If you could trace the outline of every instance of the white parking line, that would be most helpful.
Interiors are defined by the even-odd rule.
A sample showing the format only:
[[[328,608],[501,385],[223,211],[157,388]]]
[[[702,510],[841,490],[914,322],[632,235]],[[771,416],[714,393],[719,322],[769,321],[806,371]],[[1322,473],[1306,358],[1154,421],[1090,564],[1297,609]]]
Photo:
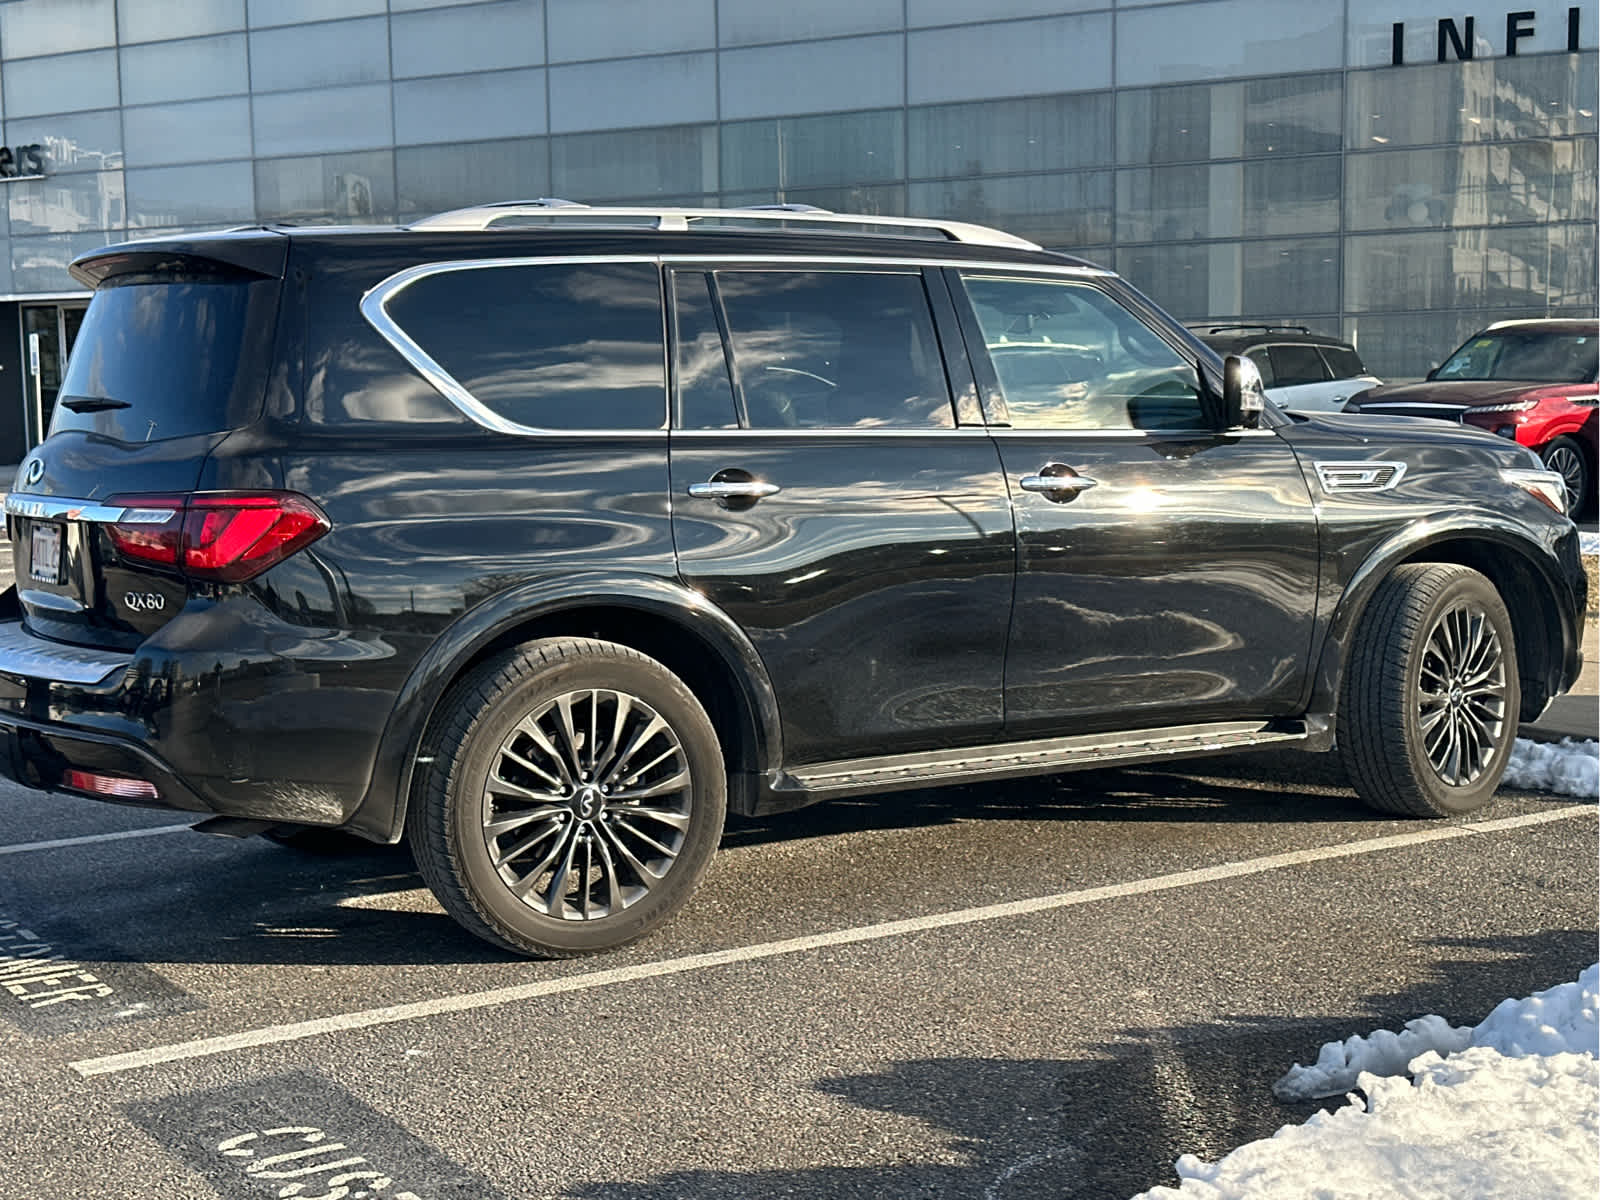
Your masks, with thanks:
[[[0,845],[0,856],[96,843],[191,831],[191,824],[162,826],[20,844]]]
[[[1272,870],[1568,820],[1596,813],[1595,805],[1575,805],[1547,811],[1475,823],[1441,827],[1261,857],[1111,885],[852,928],[517,985],[306,1020],[72,1062],[68,1065],[83,1077],[119,1073],[168,1062],[207,1057],[330,1034],[513,1003],[553,995],[590,990],[780,956],[907,935],[923,931],[998,920],[1085,904],[1264,873]]]

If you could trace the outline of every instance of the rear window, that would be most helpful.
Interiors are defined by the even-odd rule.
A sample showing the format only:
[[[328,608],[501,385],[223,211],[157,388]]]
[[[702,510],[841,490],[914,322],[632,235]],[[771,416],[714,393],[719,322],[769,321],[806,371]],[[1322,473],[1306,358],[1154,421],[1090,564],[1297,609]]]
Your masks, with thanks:
[[[275,281],[188,281],[103,284],[92,299],[70,356],[50,424],[50,433],[76,429],[135,444],[227,430],[249,422],[259,413],[264,387],[263,360],[271,339],[279,283]]]
[[[1364,365],[1354,349],[1346,347],[1324,346],[1321,351],[1336,379],[1349,379],[1367,374]]]

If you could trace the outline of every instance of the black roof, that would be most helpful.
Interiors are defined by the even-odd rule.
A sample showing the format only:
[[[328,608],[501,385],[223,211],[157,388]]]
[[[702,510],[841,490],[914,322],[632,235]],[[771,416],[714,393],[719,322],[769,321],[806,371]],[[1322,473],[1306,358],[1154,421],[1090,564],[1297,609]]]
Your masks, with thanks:
[[[534,257],[548,255],[653,254],[723,256],[730,254],[782,257],[813,255],[918,258],[939,261],[980,261],[997,265],[1077,267],[1103,272],[1107,269],[1073,256],[1051,251],[953,240],[945,237],[897,233],[728,227],[695,228],[681,233],[647,227],[557,226],[500,226],[487,230],[412,229],[404,226],[318,226],[270,225],[214,233],[142,240],[108,246],[80,257],[70,267],[74,277],[92,288],[109,275],[142,269],[161,261],[187,258],[225,263],[263,274],[280,274],[290,243],[308,243],[324,249],[342,246],[360,255],[414,254],[419,262],[439,257]]]
[[[1207,345],[1222,354],[1238,353],[1255,346],[1266,344],[1298,344],[1344,348],[1349,349],[1351,345],[1338,338],[1312,333],[1303,326],[1238,323],[1209,323],[1205,324],[1190,324],[1189,328]]]

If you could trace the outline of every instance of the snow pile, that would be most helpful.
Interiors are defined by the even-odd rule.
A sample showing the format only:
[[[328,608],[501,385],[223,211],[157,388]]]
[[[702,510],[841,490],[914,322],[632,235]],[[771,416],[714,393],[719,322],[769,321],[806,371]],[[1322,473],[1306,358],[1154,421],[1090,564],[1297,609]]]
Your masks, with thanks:
[[[1514,743],[1502,782],[1505,787],[1538,790],[1582,798],[1600,798],[1600,743],[1563,739],[1560,743],[1541,743],[1519,738]]]
[[[1456,1028],[1437,1015],[1411,1021],[1400,1035],[1387,1031],[1324,1046],[1315,1068],[1296,1067],[1274,1088],[1282,1098],[1319,1096],[1342,1080],[1366,1095],[1335,1112],[1321,1111],[1299,1126],[1285,1126],[1272,1137],[1248,1144],[1211,1165],[1190,1154],[1178,1159],[1179,1188],[1155,1187],[1134,1200],[1478,1200],[1490,1197],[1537,1197],[1541,1200],[1589,1200],[1596,1194],[1600,1107],[1600,1026],[1597,1022],[1600,963],[1585,970],[1579,979],[1520,1000],[1504,1000],[1476,1028]],[[1403,1054],[1419,1050],[1406,1068]],[[1395,1073],[1408,1068],[1413,1079]]]
[[[1400,1035],[1386,1030],[1323,1045],[1315,1065],[1306,1068],[1297,1063],[1273,1087],[1274,1094],[1286,1102],[1339,1096],[1355,1086],[1361,1073],[1383,1076],[1401,1074],[1412,1060],[1429,1051],[1445,1056],[1472,1047],[1489,1047],[1510,1058],[1571,1052],[1600,1057],[1600,1028],[1597,1024],[1597,994],[1600,990],[1600,963],[1587,969],[1576,982],[1564,983],[1520,1000],[1504,1000],[1477,1027],[1452,1027],[1443,1017],[1431,1015],[1409,1021]]]
[[[1452,1027],[1442,1016],[1430,1015],[1408,1021],[1400,1034],[1380,1029],[1369,1035],[1353,1035],[1345,1041],[1325,1043],[1312,1067],[1296,1064],[1273,1085],[1273,1093],[1282,1101],[1298,1101],[1339,1096],[1351,1090],[1362,1072],[1386,1077],[1403,1073],[1412,1060],[1429,1051],[1445,1054],[1460,1052],[1472,1045],[1472,1027]]]
[[[1301,1126],[1286,1126],[1271,1138],[1246,1145],[1212,1165],[1187,1155],[1177,1160],[1180,1188],[1156,1187],[1135,1200],[1483,1200],[1514,1197],[1544,1200],[1592,1200],[1596,1187],[1597,1094],[1600,1090],[1600,1061],[1584,1055],[1565,1054],[1547,1058],[1507,1058],[1488,1048],[1472,1048],[1445,1060],[1429,1053],[1418,1064],[1417,1079],[1361,1077],[1368,1103],[1316,1114]]]

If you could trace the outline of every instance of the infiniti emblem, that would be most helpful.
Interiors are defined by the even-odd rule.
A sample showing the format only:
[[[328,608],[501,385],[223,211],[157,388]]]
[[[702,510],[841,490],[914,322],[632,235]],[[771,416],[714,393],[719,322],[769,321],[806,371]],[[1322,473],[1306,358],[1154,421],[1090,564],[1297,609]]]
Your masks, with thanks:
[[[601,799],[598,790],[591,786],[585,786],[579,793],[577,799],[577,814],[580,819],[586,821],[591,820],[595,817],[601,806]]]
[[[24,482],[29,485],[37,484],[45,472],[45,466],[42,459],[36,457],[30,459],[25,467]]]
[[[122,599],[125,606],[134,611],[162,611],[165,606],[165,599],[161,594],[150,592],[141,593],[130,591],[125,593]]]

